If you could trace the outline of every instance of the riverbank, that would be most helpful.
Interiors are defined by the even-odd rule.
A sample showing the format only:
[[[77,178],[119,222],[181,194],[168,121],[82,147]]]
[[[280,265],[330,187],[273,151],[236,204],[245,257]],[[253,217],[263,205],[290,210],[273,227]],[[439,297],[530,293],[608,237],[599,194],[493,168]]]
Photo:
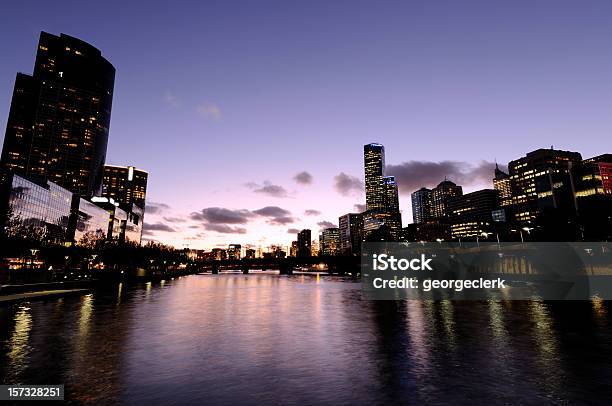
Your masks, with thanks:
[[[51,290],[32,292],[20,293],[4,295],[0,295],[0,306],[25,301],[36,300],[40,300],[48,298],[52,298],[62,296],[87,293],[90,289],[62,289],[60,290]]]

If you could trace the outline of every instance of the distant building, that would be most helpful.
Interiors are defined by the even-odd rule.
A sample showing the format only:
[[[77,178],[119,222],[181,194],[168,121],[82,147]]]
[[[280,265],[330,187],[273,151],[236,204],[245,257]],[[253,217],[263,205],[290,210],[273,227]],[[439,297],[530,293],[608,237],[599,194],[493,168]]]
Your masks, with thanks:
[[[298,242],[296,241],[292,241],[289,252],[289,256],[292,257],[297,257],[298,251]]]
[[[339,228],[326,228],[321,232],[319,240],[319,255],[330,256],[338,255],[340,251],[340,239]]]
[[[251,248],[247,248],[245,251],[245,258],[248,259],[254,259],[256,256],[256,250]]]
[[[394,176],[386,176],[382,178],[383,183],[384,199],[384,211],[389,212],[395,213],[399,213],[399,199],[398,186]]]
[[[227,253],[225,249],[217,248],[213,248],[211,251],[211,259],[216,260],[226,260],[227,258]]]
[[[448,212],[447,203],[450,198],[462,195],[462,187],[446,179],[440,183],[431,191],[430,204],[431,214],[432,218],[440,220],[446,219],[448,216]]]
[[[233,260],[240,260],[241,258],[241,252],[242,246],[239,244],[230,244],[228,247],[227,251],[227,255],[228,259]]]
[[[363,237],[364,241],[368,240],[371,234],[380,228],[384,226],[391,237],[389,241],[395,241],[399,240],[402,228],[401,215],[399,212],[395,213],[373,210],[371,211],[367,211],[363,213]]]
[[[430,204],[431,194],[431,190],[424,187],[416,191],[411,194],[413,221],[416,224],[425,223],[431,219],[431,208]]]
[[[339,217],[339,234],[340,252],[344,255],[359,255],[361,251],[361,243],[363,239],[363,215],[360,213],[350,213]]]
[[[297,234],[298,252],[297,251],[298,257],[311,257],[311,230],[307,229],[303,229]]]
[[[493,221],[493,211],[498,208],[498,191],[491,189],[484,189],[463,195],[452,197],[447,201],[449,216],[449,220],[452,238],[472,238],[481,237],[486,233],[493,233],[494,226]]]
[[[147,172],[136,168],[132,166],[126,166],[104,165],[104,171],[102,196],[111,198],[118,202],[122,208],[131,207],[132,203],[145,210],[146,193],[148,176]]]
[[[83,197],[90,197],[101,192],[103,168],[105,162],[113,96],[115,69],[101,54],[99,50],[82,40],[63,34],[59,36],[41,32],[37,52],[33,75],[17,73],[0,164],[5,169],[43,183],[48,181]]]

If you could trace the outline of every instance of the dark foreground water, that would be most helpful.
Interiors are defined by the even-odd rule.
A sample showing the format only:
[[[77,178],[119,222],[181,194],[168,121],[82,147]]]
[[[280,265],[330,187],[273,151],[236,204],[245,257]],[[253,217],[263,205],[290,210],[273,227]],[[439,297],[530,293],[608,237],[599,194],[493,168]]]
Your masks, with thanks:
[[[65,384],[67,397],[75,404],[257,404],[379,404],[395,402],[409,404],[610,404],[612,400],[612,310],[609,302],[401,302],[362,302],[359,283],[333,277],[250,275],[191,276],[160,283],[118,288],[75,297],[0,307],[0,381],[7,384]]]

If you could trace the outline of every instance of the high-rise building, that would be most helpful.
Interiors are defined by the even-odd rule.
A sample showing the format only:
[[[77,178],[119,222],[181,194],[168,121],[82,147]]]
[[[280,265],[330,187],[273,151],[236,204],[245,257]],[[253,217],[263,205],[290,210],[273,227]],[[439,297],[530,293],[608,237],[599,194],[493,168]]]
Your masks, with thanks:
[[[363,217],[361,213],[350,213],[339,217],[339,226],[340,252],[344,255],[358,255],[361,251],[361,244],[363,237]]]
[[[432,218],[440,220],[447,218],[448,214],[447,202],[452,197],[463,195],[462,187],[446,179],[440,183],[431,191],[430,204]]]
[[[319,255],[330,256],[338,255],[340,250],[340,237],[339,228],[326,228],[321,232],[319,240]]]
[[[135,204],[145,210],[145,205],[148,173],[132,166],[125,166],[105,165],[104,170],[102,196],[112,198],[123,207],[128,208]]]
[[[311,229],[302,229],[297,235],[298,248],[297,253],[298,257],[311,257]]]
[[[364,145],[365,182],[366,196],[366,210],[383,210],[385,205],[385,192],[383,182],[385,163],[385,154],[383,145],[375,143]]]
[[[590,196],[602,194],[612,196],[612,154],[605,154],[583,160],[581,164],[574,166],[572,172],[575,188],[575,194],[578,199]]]
[[[449,215],[448,220],[450,224],[451,232],[451,237],[456,238],[485,237],[493,232],[493,220],[492,215],[494,210],[498,209],[498,192],[493,189],[485,189],[449,198],[447,202]]]
[[[500,169],[496,162],[495,173],[493,180],[494,189],[498,192],[500,204],[503,208],[512,204],[512,193],[511,180],[509,175],[505,172]]]
[[[547,207],[560,209],[565,208],[570,208],[574,206],[571,182],[571,169],[573,165],[580,164],[582,160],[581,154],[577,152],[557,150],[552,149],[540,149],[527,153],[525,157],[509,162],[509,174],[511,179],[512,195],[512,206],[515,220],[522,224],[532,224],[537,218],[539,213]]]
[[[42,31],[39,41],[33,75],[17,73],[0,164],[4,169],[44,182],[49,181],[81,196],[88,197],[98,194],[101,190],[111,115],[115,69],[101,54],[99,50],[83,41],[64,34],[57,36]]]
[[[424,187],[416,191],[411,194],[413,221],[415,224],[419,224],[427,222],[431,217],[431,210],[430,206],[431,190]]]
[[[399,212],[399,201],[398,186],[394,176],[386,176],[382,178],[384,195],[384,210],[388,212],[392,212],[394,213]]]

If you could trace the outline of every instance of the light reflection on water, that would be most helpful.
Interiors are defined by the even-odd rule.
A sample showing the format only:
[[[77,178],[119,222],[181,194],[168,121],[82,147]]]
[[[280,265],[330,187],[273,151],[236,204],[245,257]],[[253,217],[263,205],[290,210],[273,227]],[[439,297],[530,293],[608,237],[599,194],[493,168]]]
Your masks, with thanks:
[[[483,301],[479,302],[428,301],[378,302],[361,300],[360,284],[347,279],[316,276],[236,275],[194,276],[135,286],[121,284],[111,290],[101,290],[86,295],[0,308],[0,375],[3,383],[65,383],[68,397],[76,403],[162,404],[175,402],[193,404],[298,403],[380,404],[396,401],[400,403],[576,403],[592,397],[595,403],[605,403],[612,398],[608,385],[612,378],[612,336],[608,301],[560,303]]]

